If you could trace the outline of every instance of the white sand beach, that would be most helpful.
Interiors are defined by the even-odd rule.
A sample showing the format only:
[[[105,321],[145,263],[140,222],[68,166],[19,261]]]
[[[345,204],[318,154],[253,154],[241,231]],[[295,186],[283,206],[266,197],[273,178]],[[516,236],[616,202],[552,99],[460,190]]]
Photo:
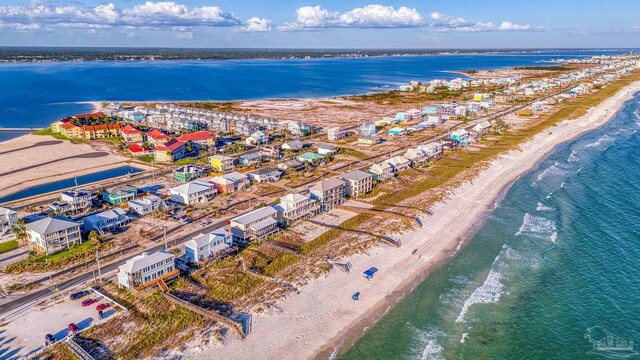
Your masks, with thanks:
[[[448,200],[435,206],[431,217],[421,219],[425,227],[402,235],[402,248],[381,246],[370,249],[366,255],[359,255],[348,259],[354,266],[349,274],[334,269],[325,277],[312,281],[297,294],[293,294],[278,303],[277,309],[272,309],[270,313],[253,315],[253,332],[244,341],[238,340],[229,335],[225,346],[186,350],[184,356],[189,359],[287,359],[328,358],[339,346],[346,346],[409,290],[433,268],[454,253],[494,206],[496,199],[519,177],[528,171],[556,146],[577,137],[606,123],[636,91],[640,91],[640,82],[636,82],[621,90],[579,119],[564,122],[546,132],[539,134],[516,150],[499,156],[470,183],[463,184]],[[368,281],[362,277],[362,272],[372,266],[380,269],[373,279]],[[361,292],[360,301],[353,301],[350,296],[357,291]]]
[[[46,183],[105,170],[126,165],[131,159],[113,154],[105,149],[97,149],[87,144],[73,144],[67,141],[61,141],[49,136],[25,135],[0,143],[0,196],[8,195],[30,187]]]

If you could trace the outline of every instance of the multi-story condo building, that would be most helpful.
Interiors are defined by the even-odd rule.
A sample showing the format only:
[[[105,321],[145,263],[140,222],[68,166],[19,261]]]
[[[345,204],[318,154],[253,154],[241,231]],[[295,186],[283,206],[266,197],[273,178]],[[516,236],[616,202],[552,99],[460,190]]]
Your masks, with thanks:
[[[232,235],[234,244],[245,245],[252,241],[262,239],[278,232],[279,230],[277,219],[278,211],[272,207],[267,206],[235,218],[230,221]]]
[[[322,211],[330,211],[334,206],[343,204],[345,201],[346,183],[338,178],[332,178],[327,180],[319,182],[310,189],[311,198],[320,202]]]
[[[119,270],[117,274],[118,282],[120,287],[131,289],[144,285],[156,279],[166,279],[175,276],[179,273],[175,268],[174,260],[174,255],[162,250],[155,252],[147,252],[139,255],[129,260],[118,268]]]
[[[278,218],[280,223],[287,226],[298,220],[304,219],[318,215],[320,212],[320,205],[314,200],[313,200],[308,196],[296,193],[288,194],[280,198],[280,203],[274,206],[278,212]]]
[[[35,246],[35,250],[49,254],[67,249],[76,243],[81,243],[80,224],[69,219],[55,216],[56,217],[47,217],[31,223],[26,224],[27,234],[29,241]]]
[[[365,194],[370,192],[373,188],[373,174],[359,170],[354,170],[343,175],[341,178],[345,183],[346,185],[345,195],[354,198],[358,198]]]

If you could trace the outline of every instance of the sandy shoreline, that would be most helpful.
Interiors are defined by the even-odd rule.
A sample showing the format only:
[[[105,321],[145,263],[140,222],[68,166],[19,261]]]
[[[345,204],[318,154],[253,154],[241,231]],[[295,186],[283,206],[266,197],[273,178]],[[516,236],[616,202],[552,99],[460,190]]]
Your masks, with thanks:
[[[516,150],[499,156],[471,182],[461,185],[448,200],[435,206],[431,217],[421,219],[424,227],[402,235],[402,248],[392,248],[384,245],[369,249],[368,254],[357,255],[348,259],[353,265],[350,274],[334,270],[326,276],[312,281],[297,294],[293,294],[282,300],[269,313],[254,315],[252,332],[244,342],[228,336],[225,346],[187,350],[183,355],[189,359],[227,358],[279,359],[328,358],[335,354],[340,347],[347,347],[360,336],[365,328],[374,322],[436,267],[447,261],[478,228],[495,205],[517,179],[531,169],[559,145],[601,126],[610,120],[628,99],[640,90],[640,82],[636,82],[624,88],[579,119],[563,122],[546,132],[539,134]],[[360,273],[371,266],[376,266],[379,270],[374,279],[368,282]],[[351,300],[351,295],[357,291],[362,294],[358,302]],[[417,254],[411,254],[416,248]]]

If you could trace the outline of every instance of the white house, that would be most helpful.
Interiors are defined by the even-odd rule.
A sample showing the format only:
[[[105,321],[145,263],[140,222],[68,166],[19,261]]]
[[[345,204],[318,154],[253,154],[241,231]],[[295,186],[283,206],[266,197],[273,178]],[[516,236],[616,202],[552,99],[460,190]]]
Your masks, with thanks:
[[[37,250],[49,254],[70,248],[73,244],[82,242],[80,231],[80,224],[67,218],[54,216],[55,217],[47,217],[31,223],[26,224],[27,234],[30,242],[35,246]]]
[[[392,166],[385,161],[378,163],[374,164],[369,168],[369,172],[373,174],[375,179],[379,182],[384,181],[395,176],[394,171]]]
[[[263,167],[249,173],[248,175],[251,180],[258,183],[267,182],[275,182],[279,181],[282,174],[282,171],[278,169],[267,167]]]
[[[477,131],[479,134],[484,135],[488,134],[489,131],[491,127],[491,123],[487,121],[482,121],[473,127],[473,130]]]
[[[393,168],[394,172],[398,173],[399,172],[406,169],[410,168],[411,164],[411,160],[408,159],[402,156],[396,156],[384,161],[388,164]]]
[[[254,211],[230,220],[231,230],[233,238],[233,243],[246,244],[252,241],[262,239],[278,232],[279,230],[277,219],[278,211],[272,207],[267,206]]]
[[[318,215],[320,212],[320,208],[319,204],[308,196],[296,193],[288,194],[280,198],[280,204],[273,206],[278,212],[278,216],[280,223],[287,226],[296,221],[302,219]]]
[[[193,181],[170,189],[170,200],[181,204],[192,205],[199,203],[205,203],[215,196],[217,192],[216,188],[212,184],[199,181]]]
[[[209,259],[214,259],[228,253],[232,248],[232,234],[222,228],[221,228],[208,233],[201,233],[185,243],[185,256],[188,261],[196,263]]]
[[[330,178],[332,179],[325,180],[315,184],[310,190],[311,198],[320,202],[322,210],[327,211],[338,205],[342,205],[345,201],[346,183],[338,178]]]
[[[61,193],[60,200],[49,205],[49,208],[57,214],[68,215],[72,215],[85,213],[91,209],[92,205],[93,193],[85,190],[73,190],[69,191],[65,191]]]
[[[18,218],[18,213],[11,208],[7,207],[0,207],[0,242],[10,241],[16,238],[16,236],[13,232],[13,229],[16,225]]]
[[[116,208],[104,211],[97,214],[90,215],[83,218],[83,227],[87,232],[92,231],[96,231],[101,235],[125,225],[129,222],[129,218],[127,216],[125,211],[119,208]]]
[[[128,204],[130,211],[140,216],[144,216],[154,212],[158,210],[164,209],[166,206],[165,202],[159,197],[155,195],[149,195],[141,198],[129,201]]]
[[[130,289],[143,285],[160,278],[165,279],[175,276],[179,273],[175,268],[175,259],[173,255],[163,250],[155,252],[146,252],[135,257],[129,260],[118,268],[117,278],[119,286]]]
[[[325,156],[334,154],[336,151],[334,147],[329,145],[318,145],[318,151],[317,151],[319,155]]]

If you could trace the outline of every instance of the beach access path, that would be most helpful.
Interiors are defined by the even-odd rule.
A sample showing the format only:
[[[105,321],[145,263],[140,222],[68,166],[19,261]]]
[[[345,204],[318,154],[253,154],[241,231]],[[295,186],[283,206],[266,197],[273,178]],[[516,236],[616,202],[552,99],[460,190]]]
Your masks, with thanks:
[[[515,150],[499,156],[470,183],[463,184],[445,201],[434,206],[432,216],[421,219],[425,227],[405,233],[401,238],[403,246],[399,248],[382,245],[368,250],[367,254],[358,255],[347,259],[353,266],[350,273],[333,270],[326,276],[312,281],[297,294],[291,294],[267,313],[254,315],[252,333],[243,341],[228,337],[225,346],[189,349],[182,354],[188,359],[232,358],[271,359],[285,359],[328,358],[342,346],[347,347],[372,323],[429,273],[436,266],[451,256],[472,233],[493,208],[496,200],[514,181],[533,167],[558,145],[605,124],[640,88],[640,82],[636,82],[624,88],[578,119],[564,121],[549,130],[538,134]],[[372,265],[380,269],[372,280],[366,280],[361,273]],[[357,291],[361,293],[359,301],[353,301],[350,296]]]

